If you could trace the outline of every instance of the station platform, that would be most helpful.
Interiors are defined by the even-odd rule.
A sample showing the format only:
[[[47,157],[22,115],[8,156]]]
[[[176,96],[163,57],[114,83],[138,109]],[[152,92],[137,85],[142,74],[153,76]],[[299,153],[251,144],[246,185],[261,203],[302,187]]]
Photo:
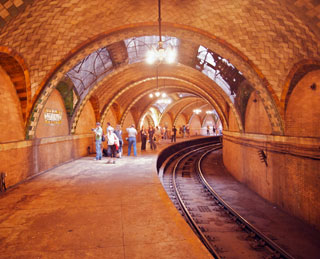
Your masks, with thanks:
[[[138,157],[126,156],[126,147],[122,158],[116,160],[116,164],[107,164],[107,158],[97,161],[91,156],[66,163],[19,185],[0,195],[0,258],[131,258],[195,258],[199,259],[212,257],[178,212],[167,195],[158,177],[156,169],[157,154],[171,143],[167,140],[159,144],[157,151],[151,151],[148,146],[146,151],[141,152],[138,143]],[[314,258],[320,253],[318,245],[320,241],[319,232],[313,231],[311,227],[285,213],[264,201],[255,194],[226,174],[221,174],[221,171],[214,170],[209,172],[212,178],[211,184],[223,198],[276,242],[280,244],[297,258]],[[205,162],[207,168],[218,168],[219,164],[208,157]],[[178,142],[185,139],[177,139]]]
[[[4,195],[0,195],[0,258],[122,258],[212,258],[209,253],[189,227],[171,202],[161,184],[156,171],[156,153],[169,144],[159,144],[157,152],[148,150],[141,153],[139,144],[137,157],[128,157],[124,155],[121,159],[117,159],[116,164],[106,164],[107,158],[95,162],[92,157],[86,157],[64,164],[49,171],[8,191]]]

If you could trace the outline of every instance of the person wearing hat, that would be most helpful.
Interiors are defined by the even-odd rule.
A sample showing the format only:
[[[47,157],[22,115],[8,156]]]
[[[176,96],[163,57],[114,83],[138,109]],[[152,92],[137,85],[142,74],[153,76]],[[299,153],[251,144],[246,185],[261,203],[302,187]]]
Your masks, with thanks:
[[[96,158],[93,160],[101,160],[102,158],[102,152],[101,147],[103,131],[101,127],[100,122],[97,122],[96,124],[96,128],[92,128],[92,130],[95,134],[96,153]]]
[[[136,141],[137,130],[135,129],[135,125],[133,124],[132,123],[131,127],[127,128],[126,130],[128,134],[128,156],[130,156],[131,152],[131,148],[133,145],[134,156],[137,156]]]

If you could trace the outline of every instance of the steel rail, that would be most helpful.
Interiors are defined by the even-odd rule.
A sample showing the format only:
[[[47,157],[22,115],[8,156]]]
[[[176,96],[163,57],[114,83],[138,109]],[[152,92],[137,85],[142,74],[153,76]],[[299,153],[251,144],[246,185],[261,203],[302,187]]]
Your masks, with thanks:
[[[188,152],[188,150],[192,150],[195,148],[215,144],[222,143],[215,140],[214,140],[207,143],[196,144],[186,147],[183,148],[179,150],[167,157],[163,163],[161,165],[158,172],[159,177],[161,182],[165,171],[172,162],[182,154]]]
[[[179,203],[184,213],[189,224],[194,230],[197,234],[202,242],[213,256],[213,257],[217,259],[221,259],[221,258],[210,242],[202,232],[193,218],[187,207],[184,203],[182,198],[179,192],[178,187],[176,181],[177,167],[181,164],[182,160],[191,154],[201,150],[201,149],[205,149],[213,145],[208,145],[210,146],[207,146],[192,150],[180,157],[175,164],[172,175],[173,181],[174,190]],[[215,145],[219,145],[221,146],[220,142],[219,144],[213,144]]]
[[[236,220],[240,223],[241,227],[255,234],[259,239],[264,241],[265,243],[273,252],[277,253],[281,257],[276,257],[279,258],[294,259],[294,257],[284,250],[264,234],[245,219],[238,213],[226,202],[222,199],[222,197],[215,192],[205,178],[202,172],[201,165],[203,159],[213,150],[209,150],[202,154],[198,162],[197,166],[199,177],[202,183],[209,192],[214,196],[215,200],[221,204],[227,212],[228,214],[232,214],[233,217],[236,217]]]

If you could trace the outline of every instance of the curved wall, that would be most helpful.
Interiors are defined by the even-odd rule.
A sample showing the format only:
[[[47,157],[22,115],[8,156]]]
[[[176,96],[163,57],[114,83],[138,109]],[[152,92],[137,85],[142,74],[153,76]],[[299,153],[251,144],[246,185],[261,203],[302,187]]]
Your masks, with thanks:
[[[69,129],[69,125],[66,111],[63,100],[58,90],[54,89],[51,94],[46,104],[41,113],[36,130],[36,134],[35,134],[37,138],[50,137],[68,135]]]
[[[285,124],[286,126],[285,131],[286,135],[293,136],[316,137],[320,137],[320,70],[315,70],[317,71],[310,72],[300,81],[298,83],[292,92],[288,103],[285,115]]]
[[[0,119],[1,117],[0,124],[0,143],[7,142],[22,140],[25,138],[24,128],[24,124],[22,114],[20,102],[15,88],[10,78],[0,65],[0,68]]]
[[[172,126],[172,121],[170,115],[167,113],[165,113],[162,118],[160,123],[161,127],[165,127],[165,125],[168,129],[172,130],[171,129],[173,125]]]
[[[272,128],[267,114],[262,103],[261,99],[253,92],[250,97],[248,101],[245,117],[245,132],[248,133],[252,133],[271,134],[272,132]]]
[[[201,134],[201,119],[199,115],[194,115],[191,120],[189,124],[190,132],[190,136],[199,135]]]
[[[232,131],[237,131],[237,132],[239,131],[239,127],[236,119],[233,112],[229,112],[229,130]]]
[[[94,110],[90,102],[87,102],[82,111],[78,121],[77,127],[75,133],[78,134],[83,134],[92,133],[92,131],[91,129],[96,127],[95,115]]]
[[[12,132],[8,135],[1,134],[6,139],[0,143],[0,172],[6,173],[6,184],[7,188],[13,186],[22,181],[68,161],[84,156],[88,154],[88,147],[92,148],[93,136],[91,132],[87,134],[83,131],[80,135],[68,135],[68,121],[63,101],[58,91],[54,90],[48,100],[39,121],[37,131],[37,138],[30,140],[23,140],[24,133],[22,119],[20,104],[12,84],[7,76],[4,72],[0,67],[0,87],[3,91],[0,96],[0,100],[5,108],[0,111],[6,120],[0,120],[6,123],[5,127]],[[48,115],[45,120],[44,113],[50,109],[51,115]],[[5,109],[10,108],[10,113]],[[4,132],[7,129],[0,129]],[[11,139],[10,135],[14,135]],[[83,117],[86,117],[85,112]],[[61,117],[61,122],[58,121]]]
[[[269,135],[271,129],[268,118],[259,99],[254,103],[254,96],[250,97],[246,113],[246,133],[240,133],[228,131],[224,131],[223,142],[223,158],[225,166],[234,177],[247,185],[261,196],[288,212],[300,218],[319,229],[320,229],[320,153],[319,149],[320,145],[320,76],[319,71],[313,71],[304,76],[292,91],[285,115],[286,136],[277,136]],[[262,152],[266,155],[265,161],[261,157]]]

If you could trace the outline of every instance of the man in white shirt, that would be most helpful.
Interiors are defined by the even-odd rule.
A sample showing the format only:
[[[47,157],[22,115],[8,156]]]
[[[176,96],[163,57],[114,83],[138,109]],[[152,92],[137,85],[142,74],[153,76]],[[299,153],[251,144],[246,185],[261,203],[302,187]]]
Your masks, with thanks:
[[[102,138],[103,131],[100,125],[100,122],[97,122],[96,124],[96,128],[92,129],[93,132],[94,130],[95,136],[96,152],[96,158],[93,160],[101,160],[102,158],[102,152],[101,148]]]
[[[133,124],[132,123],[131,127],[130,127],[126,129],[128,133],[128,156],[130,156],[131,152],[131,148],[133,145],[134,156],[137,156],[136,142],[136,138],[137,132],[135,128],[135,125]]]

